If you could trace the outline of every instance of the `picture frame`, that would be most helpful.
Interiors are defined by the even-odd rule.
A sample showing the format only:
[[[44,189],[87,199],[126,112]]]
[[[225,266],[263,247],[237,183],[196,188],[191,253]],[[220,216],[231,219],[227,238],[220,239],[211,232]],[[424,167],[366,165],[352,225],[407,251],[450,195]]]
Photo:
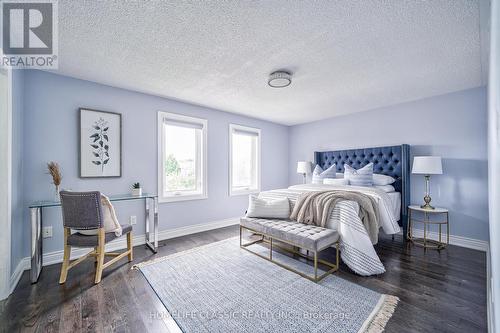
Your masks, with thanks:
[[[92,109],[91,108],[79,108],[79,178],[112,178],[121,177],[122,171],[122,121],[120,113]]]

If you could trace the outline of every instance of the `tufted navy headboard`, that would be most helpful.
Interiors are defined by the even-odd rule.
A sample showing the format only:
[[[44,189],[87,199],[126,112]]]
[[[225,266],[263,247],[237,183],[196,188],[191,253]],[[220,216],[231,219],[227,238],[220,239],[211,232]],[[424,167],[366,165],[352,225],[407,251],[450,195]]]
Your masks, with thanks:
[[[399,224],[403,226],[403,235],[407,236],[407,208],[410,203],[410,146],[406,144],[401,145],[382,147],[356,149],[320,152],[315,152],[315,163],[326,169],[335,163],[337,172],[344,172],[344,164],[347,164],[357,169],[362,167],[371,162],[374,164],[374,173],[382,174],[390,176],[397,180],[393,185],[397,191],[401,193],[401,214]]]

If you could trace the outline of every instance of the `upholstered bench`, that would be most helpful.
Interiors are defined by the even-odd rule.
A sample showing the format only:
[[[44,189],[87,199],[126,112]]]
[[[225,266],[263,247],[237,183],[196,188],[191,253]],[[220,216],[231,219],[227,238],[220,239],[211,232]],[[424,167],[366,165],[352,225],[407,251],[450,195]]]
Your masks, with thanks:
[[[279,265],[313,281],[317,282],[338,269],[339,264],[338,233],[334,230],[287,220],[275,219],[249,218],[244,217],[240,219],[240,247],[250,252]],[[308,275],[282,263],[273,260],[272,256],[273,246],[311,260],[314,262],[314,276]],[[334,246],[336,247],[336,264],[318,258],[318,253],[327,248]],[[270,251],[268,257],[250,250],[248,246],[261,242],[268,242]],[[262,236],[262,238],[245,244],[242,243],[242,235],[244,228],[254,234]],[[314,254],[312,258],[308,255],[304,255],[301,251],[293,250],[273,244],[273,239],[290,245],[296,248],[303,249]],[[318,262],[328,266],[330,269],[320,276],[318,276]]]

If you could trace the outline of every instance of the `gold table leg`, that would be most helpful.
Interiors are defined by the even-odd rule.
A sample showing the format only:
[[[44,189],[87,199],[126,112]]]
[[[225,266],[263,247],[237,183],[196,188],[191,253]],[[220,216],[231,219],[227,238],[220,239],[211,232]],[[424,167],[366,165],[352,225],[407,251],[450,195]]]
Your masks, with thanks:
[[[446,214],[446,221],[434,221],[430,219],[430,214],[427,212],[423,212],[424,216],[423,220],[415,220],[422,223],[423,223],[423,238],[413,238],[412,229],[413,224],[412,215],[412,211],[410,208],[408,215],[408,233],[410,241],[414,244],[424,248],[424,251],[428,249],[433,249],[440,250],[446,248],[447,245],[449,245],[450,230],[449,219],[449,212],[443,212],[443,214]],[[438,223],[438,239],[436,240],[430,238],[431,229],[430,225]],[[446,242],[444,242],[443,228],[443,224],[446,224]]]
[[[315,251],[314,254],[314,277],[316,281],[317,279],[317,272],[318,266],[317,255],[317,251]]]
[[[442,228],[440,223],[439,226],[439,243],[442,243]]]
[[[413,210],[409,209],[408,216],[408,236],[409,240],[412,240],[412,211]]]
[[[449,214],[447,211],[446,215],[447,221],[447,245],[449,245],[449,237],[450,233],[449,220]]]
[[[272,260],[272,256],[273,244],[273,240],[274,239],[270,238],[270,252],[269,256],[270,260]]]
[[[424,224],[424,251],[426,250],[427,246],[427,227],[428,215],[426,211],[424,214],[425,215],[424,220],[425,221]]]

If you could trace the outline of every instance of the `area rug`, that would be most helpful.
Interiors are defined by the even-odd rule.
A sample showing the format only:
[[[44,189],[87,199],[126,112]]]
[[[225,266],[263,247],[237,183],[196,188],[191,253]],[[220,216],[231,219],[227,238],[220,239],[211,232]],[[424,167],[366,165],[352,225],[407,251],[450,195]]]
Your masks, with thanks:
[[[315,283],[268,261],[239,248],[239,238],[232,238],[139,264],[134,267],[141,271],[176,323],[183,332],[325,332],[382,332],[397,306],[398,298],[394,296],[381,294],[345,280],[334,275],[328,276],[319,283]],[[273,252],[273,258],[294,266],[305,271],[310,270],[311,266],[284,255]],[[252,245],[256,251],[267,251],[264,247],[257,245]]]

